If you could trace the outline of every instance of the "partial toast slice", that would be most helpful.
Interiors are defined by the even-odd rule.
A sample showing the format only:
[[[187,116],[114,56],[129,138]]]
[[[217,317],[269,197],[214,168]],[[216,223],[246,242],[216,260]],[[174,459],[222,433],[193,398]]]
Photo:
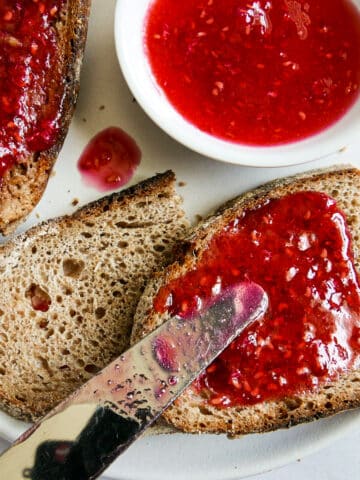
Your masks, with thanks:
[[[51,78],[47,79],[48,90],[46,94],[48,99],[44,109],[50,103],[52,98],[60,98],[61,114],[59,121],[59,128],[55,145],[46,151],[38,151],[20,158],[16,162],[5,174],[0,183],[0,232],[6,235],[15,229],[18,224],[29,214],[39,201],[46,187],[50,173],[63,144],[73,113],[79,89],[80,71],[86,39],[91,0],[65,0],[63,6],[63,11],[56,15],[53,27],[56,31],[57,37],[57,44],[56,67],[51,70]],[[16,39],[16,31],[13,35]]]
[[[148,284],[137,308],[132,336],[133,343],[148,333],[166,319],[167,315],[156,314],[153,307],[153,301],[160,287],[196,268],[197,263],[207,248],[211,238],[245,210],[253,209],[263,204],[264,199],[279,198],[291,193],[310,190],[325,193],[336,199],[339,206],[346,215],[353,239],[353,249],[355,257],[355,266],[359,272],[360,264],[360,171],[349,167],[341,167],[323,171],[314,171],[293,177],[278,180],[246,193],[224,205],[213,215],[198,225],[178,248],[177,261],[156,275]],[[263,432],[289,426],[339,412],[343,410],[360,406],[360,371],[354,370],[340,376],[340,380],[324,385],[314,392],[271,401],[265,401],[252,406],[219,408],[208,403],[194,388],[190,387],[164,414],[165,420],[178,429],[191,433],[208,432],[235,435],[257,432]]]
[[[146,282],[152,272],[172,259],[173,244],[184,236],[188,226],[183,213],[181,200],[174,190],[175,176],[169,170],[122,192],[111,195],[84,207],[72,215],[49,221],[35,227],[0,248],[0,281],[3,287],[0,302],[0,407],[17,418],[34,420],[49,411],[52,407],[112,360],[128,347],[135,309]]]

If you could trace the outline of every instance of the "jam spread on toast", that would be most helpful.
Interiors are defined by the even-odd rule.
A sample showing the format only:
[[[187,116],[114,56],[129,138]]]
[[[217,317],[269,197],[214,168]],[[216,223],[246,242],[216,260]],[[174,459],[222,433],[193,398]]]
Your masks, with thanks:
[[[360,290],[351,247],[350,233],[344,215],[333,199],[322,193],[306,191],[268,200],[253,210],[245,211],[211,239],[209,245],[197,262],[195,269],[180,278],[161,288],[154,302],[155,309],[159,312],[166,311],[186,317],[196,311],[205,299],[240,280],[247,279],[258,283],[269,295],[269,308],[263,319],[247,328],[208,368],[193,385],[212,404],[221,407],[252,404],[313,390],[358,364],[360,359]]]
[[[240,0],[155,0],[150,6],[145,28],[145,47],[154,76],[169,100],[182,116],[201,130],[215,136],[232,142],[255,145],[276,145],[304,139],[327,128],[342,117],[358,98],[360,86],[360,15],[352,0],[262,0],[258,1]]]
[[[61,83],[66,79],[56,79],[57,57],[57,33],[55,27],[66,0],[1,0],[0,5],[0,161],[0,178],[20,159],[32,153],[46,150],[52,147],[57,141],[60,125],[62,95],[63,87]]]
[[[113,190],[122,186],[129,182],[140,162],[141,158],[141,152],[137,144],[129,135],[119,128],[115,127],[109,127],[96,135],[88,144],[80,157],[78,165],[80,171],[87,182],[101,191]]]

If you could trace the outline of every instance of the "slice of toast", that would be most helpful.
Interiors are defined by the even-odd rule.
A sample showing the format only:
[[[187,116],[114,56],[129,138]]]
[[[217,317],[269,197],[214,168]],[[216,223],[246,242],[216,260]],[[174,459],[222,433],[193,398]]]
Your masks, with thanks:
[[[33,228],[0,248],[0,281],[3,287],[0,302],[0,407],[17,418],[33,420],[41,416],[128,347],[135,309],[146,282],[152,272],[171,259],[173,246],[185,233],[188,226],[183,214],[181,199],[174,191],[175,177],[169,170],[122,192],[111,195],[84,207],[72,215],[49,221]]]
[[[281,179],[244,194],[223,206],[213,215],[196,227],[178,248],[177,261],[155,276],[148,284],[137,308],[131,342],[135,342],[155,328],[167,318],[167,314],[161,315],[153,310],[153,301],[160,287],[196,268],[196,264],[206,250],[212,237],[241,214],[245,210],[253,209],[263,204],[264,200],[279,198],[288,194],[301,191],[311,191],[323,192],[336,199],[340,208],[345,214],[352,235],[356,269],[360,272],[360,171],[349,167],[335,168],[324,171],[315,171],[293,177]],[[324,385],[315,391],[278,400],[266,401],[251,406],[219,408],[210,404],[192,387],[188,388],[164,414],[165,420],[178,429],[192,433],[206,432],[210,433],[226,433],[233,436],[249,433],[268,431],[297,424],[333,414],[343,410],[360,406],[360,370],[354,370],[344,374],[336,381]],[[157,433],[162,433],[159,427]]]
[[[0,193],[0,232],[6,235],[14,230],[18,224],[29,214],[39,201],[46,187],[51,170],[56,160],[65,138],[73,113],[79,89],[80,69],[85,45],[91,0],[66,0],[64,4],[64,8],[54,24],[57,35],[57,47],[56,68],[52,69],[51,76],[47,81],[48,88],[47,95],[49,104],[54,97],[60,98],[61,110],[60,126],[55,145],[47,151],[38,151],[19,159],[5,174],[1,180]]]

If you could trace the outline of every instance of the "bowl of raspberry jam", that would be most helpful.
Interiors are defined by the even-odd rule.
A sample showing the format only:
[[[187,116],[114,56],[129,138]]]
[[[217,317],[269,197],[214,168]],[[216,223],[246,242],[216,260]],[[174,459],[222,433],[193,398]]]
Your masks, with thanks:
[[[180,142],[203,155],[235,164],[258,166],[283,166],[310,161],[338,150],[352,142],[360,125],[360,0],[257,0],[184,0],[178,3],[171,0],[140,0],[135,4],[129,0],[118,2],[115,31],[119,60],[126,79],[136,99],[151,118],[165,131]]]

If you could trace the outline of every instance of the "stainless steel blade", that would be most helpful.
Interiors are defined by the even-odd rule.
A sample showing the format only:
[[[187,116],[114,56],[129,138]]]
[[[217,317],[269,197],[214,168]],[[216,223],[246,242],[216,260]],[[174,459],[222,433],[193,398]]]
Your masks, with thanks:
[[[249,323],[260,318],[267,308],[267,296],[259,285],[249,282],[234,286],[216,297],[194,317],[185,319],[173,317],[148,336],[127,351],[74,393],[18,439],[0,458],[0,478],[10,480],[30,479],[35,480],[87,480],[97,478],[115,458],[127,449],[161,414],[181,393]]]

